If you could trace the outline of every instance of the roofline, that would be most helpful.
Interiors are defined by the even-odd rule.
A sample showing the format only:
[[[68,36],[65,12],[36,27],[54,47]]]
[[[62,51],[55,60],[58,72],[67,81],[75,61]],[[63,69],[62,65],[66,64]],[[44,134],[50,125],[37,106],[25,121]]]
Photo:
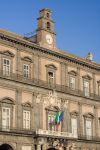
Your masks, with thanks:
[[[49,50],[51,49],[47,49],[43,47],[42,47],[39,45],[35,43],[29,41],[23,38],[25,37],[18,35],[15,33],[10,32],[2,29],[0,29],[0,37],[4,37],[10,39],[14,42],[15,41],[16,43],[16,41],[20,42],[21,45],[23,42],[23,45],[30,46],[33,48],[35,47],[36,48],[39,50],[39,49],[45,52],[49,52],[49,53],[54,55],[58,57],[58,56],[63,58],[64,59],[72,61],[75,63],[82,65],[85,65],[87,67],[91,67],[89,68],[95,69],[99,71],[100,71],[100,64],[96,63],[92,61],[89,61],[85,59],[74,55],[61,50],[55,51]]]

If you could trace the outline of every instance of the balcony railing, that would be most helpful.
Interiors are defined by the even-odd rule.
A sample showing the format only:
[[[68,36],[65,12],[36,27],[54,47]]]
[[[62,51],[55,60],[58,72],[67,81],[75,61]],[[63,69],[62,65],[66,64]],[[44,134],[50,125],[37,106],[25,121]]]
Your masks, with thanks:
[[[7,127],[9,126],[4,126],[0,125],[0,133],[7,134],[15,134],[28,135],[32,135],[32,137],[34,133],[35,135],[35,130],[33,129],[26,129],[14,127],[9,127],[11,126]]]
[[[0,72],[0,77],[6,79],[12,80],[14,81],[18,81],[23,83],[27,83],[28,84],[42,87],[50,89],[56,89],[54,90],[69,94],[76,95],[84,97],[86,97],[83,91],[77,89],[73,90],[69,87],[64,85],[54,84],[50,85],[47,81],[39,80],[41,79],[29,78],[24,78],[23,75],[16,74],[12,73],[10,73],[10,76],[3,75],[3,71]],[[93,99],[100,100],[100,96],[92,93],[89,93],[89,97],[88,95],[87,98],[91,98]]]
[[[52,136],[50,137],[56,137],[69,138],[76,138],[72,133],[66,132],[61,132],[57,131],[47,130],[38,129],[36,132],[37,135],[43,135],[41,136],[45,135],[43,136],[50,136],[48,137]]]

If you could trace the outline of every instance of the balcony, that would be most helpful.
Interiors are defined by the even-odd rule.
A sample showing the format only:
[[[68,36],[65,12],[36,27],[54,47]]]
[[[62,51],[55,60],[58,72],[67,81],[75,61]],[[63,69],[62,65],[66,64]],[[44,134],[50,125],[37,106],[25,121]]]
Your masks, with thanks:
[[[45,136],[49,137],[53,137],[57,138],[55,137],[62,138],[78,138],[76,137],[71,133],[67,132],[61,132],[57,131],[47,130],[38,129],[36,132],[36,135]]]
[[[92,93],[89,93],[89,96],[85,96],[84,92],[80,90],[77,89],[73,90],[69,87],[64,85],[55,84],[51,85],[46,81],[41,80],[33,78],[25,78],[21,75],[12,73],[10,73],[10,76],[5,76],[3,75],[3,71],[1,71],[0,74],[0,78],[6,79],[8,80],[15,81],[27,84],[34,85],[40,87],[46,88],[51,90],[55,89],[56,91],[65,93],[73,95],[80,96],[93,99],[100,100],[100,96],[97,95]]]

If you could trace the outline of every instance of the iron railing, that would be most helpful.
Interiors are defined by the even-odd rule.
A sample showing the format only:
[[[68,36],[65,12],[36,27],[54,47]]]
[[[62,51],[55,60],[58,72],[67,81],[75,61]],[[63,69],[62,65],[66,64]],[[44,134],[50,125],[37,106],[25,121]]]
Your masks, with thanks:
[[[50,84],[46,81],[34,78],[24,78],[23,75],[22,75],[15,73],[10,73],[10,74],[9,76],[3,75],[3,70],[2,72],[1,70],[0,75],[1,78],[10,80],[17,81],[28,84],[42,87],[47,88],[53,90],[51,89],[55,89],[57,91],[69,94],[80,96],[88,98],[97,99],[95,100],[100,100],[100,96],[93,93],[89,93],[89,96],[85,96],[84,91],[77,89],[73,90],[68,86],[57,84]]]

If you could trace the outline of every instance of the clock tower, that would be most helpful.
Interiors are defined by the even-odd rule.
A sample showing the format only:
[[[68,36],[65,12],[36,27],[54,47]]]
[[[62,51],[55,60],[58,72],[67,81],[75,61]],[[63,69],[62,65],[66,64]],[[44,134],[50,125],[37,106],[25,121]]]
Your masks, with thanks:
[[[51,17],[52,12],[51,11],[50,9],[43,9],[41,10],[40,11],[40,17],[38,18],[38,22],[37,37],[37,43],[41,46],[52,50],[56,49],[56,35],[54,31],[54,23]]]

